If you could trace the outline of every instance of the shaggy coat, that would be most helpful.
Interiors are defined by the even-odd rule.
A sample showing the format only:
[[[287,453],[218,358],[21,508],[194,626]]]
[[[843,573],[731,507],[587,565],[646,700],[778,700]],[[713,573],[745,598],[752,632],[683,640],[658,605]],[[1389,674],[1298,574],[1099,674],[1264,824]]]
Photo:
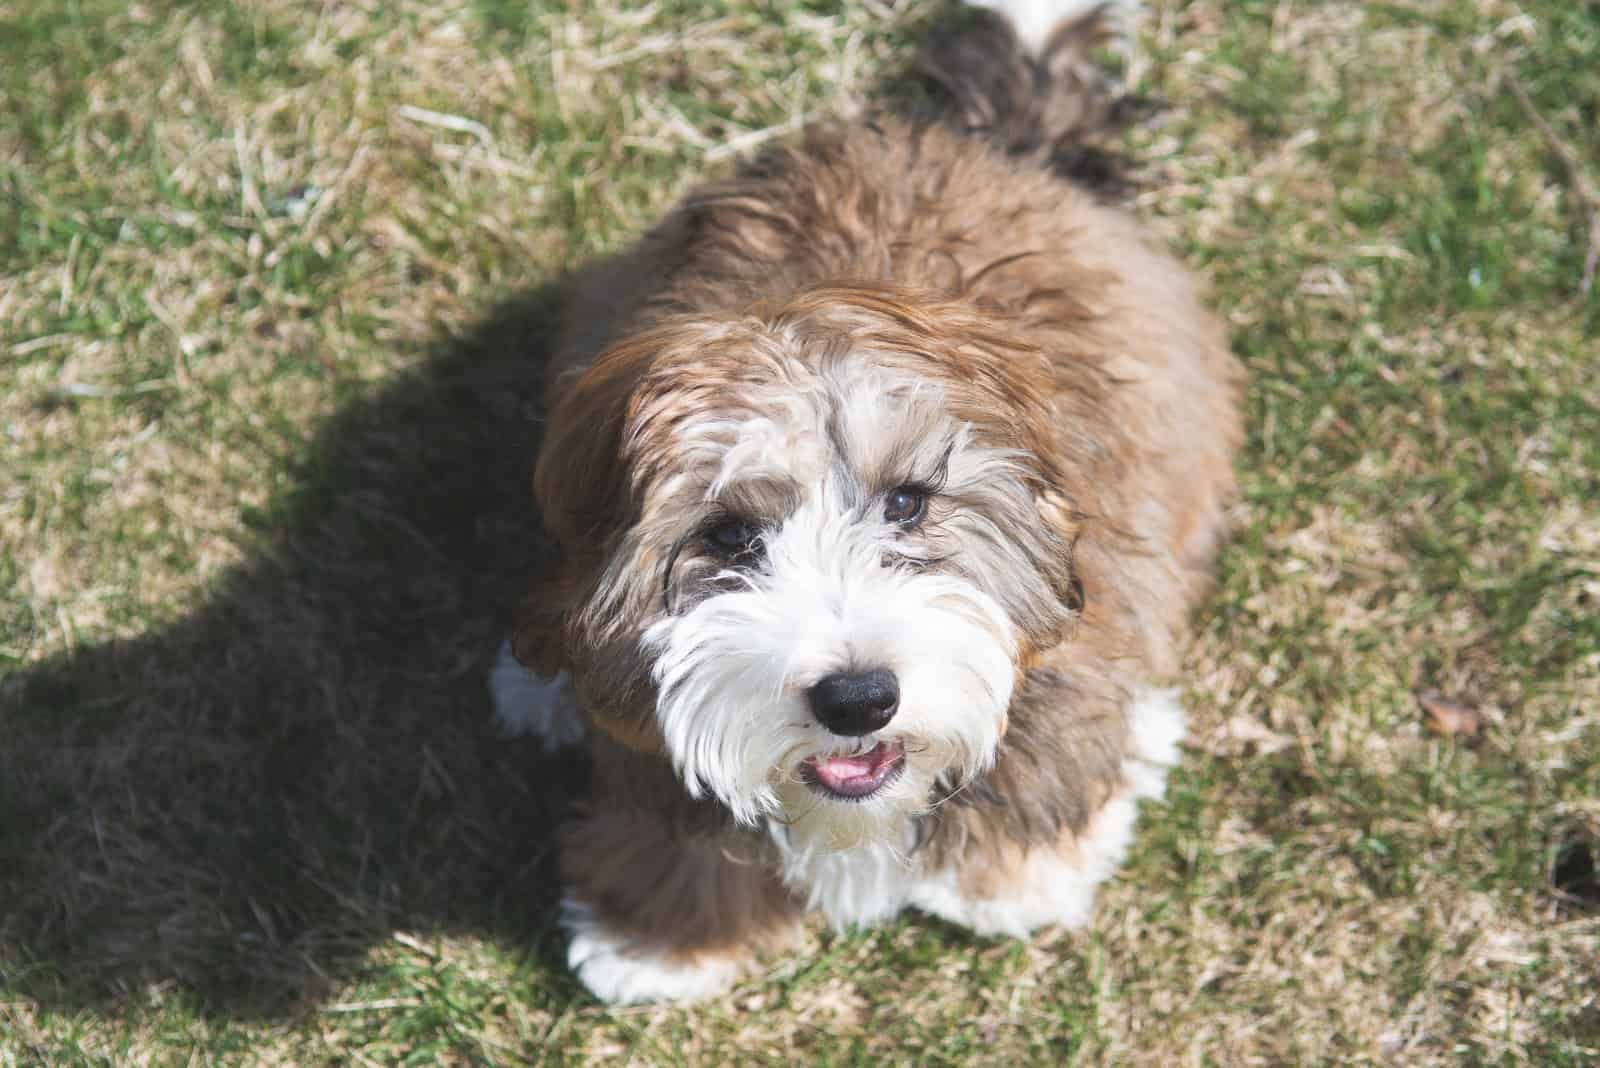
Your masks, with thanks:
[[[1239,369],[1185,271],[1078,178],[1108,176],[1094,138],[1119,112],[1085,62],[1100,27],[1093,17],[1064,27],[1040,59],[1028,56],[998,19],[932,44],[924,62],[946,104],[936,118],[887,115],[814,128],[693,193],[634,248],[581,276],[549,389],[549,423],[535,475],[539,510],[560,550],[532,585],[514,641],[518,659],[539,676],[568,678],[587,723],[593,782],[560,839],[574,964],[595,992],[613,1000],[700,996],[724,987],[757,950],[783,940],[813,906],[841,923],[873,922],[909,904],[986,931],[1023,932],[1041,922],[1082,922],[1086,895],[1063,904],[1053,885],[1070,876],[1090,887],[1119,859],[1136,798],[1156,794],[1178,730],[1175,707],[1149,687],[1172,676],[1187,615],[1205,588],[1234,484],[1230,461],[1239,441]],[[876,656],[898,665],[904,731],[876,750],[834,746],[788,692],[841,665]],[[733,636],[837,611],[797,574],[848,570],[867,602],[843,653],[822,652],[831,636],[788,637],[748,661],[782,723],[740,697]],[[795,737],[817,752],[904,762],[879,803],[818,799]],[[882,519],[909,500],[921,509],[914,522]]]

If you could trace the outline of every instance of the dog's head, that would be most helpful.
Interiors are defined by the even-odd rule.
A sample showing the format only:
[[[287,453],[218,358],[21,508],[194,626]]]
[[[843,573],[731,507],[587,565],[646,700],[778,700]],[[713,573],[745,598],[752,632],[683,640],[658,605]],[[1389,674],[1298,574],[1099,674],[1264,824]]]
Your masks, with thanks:
[[[835,286],[736,318],[670,317],[621,341],[556,389],[535,485],[544,520],[561,543],[559,561],[533,591],[518,639],[519,656],[540,671],[569,670],[594,723],[626,745],[665,752],[692,794],[713,796],[743,822],[778,819],[815,844],[842,848],[883,835],[990,765],[1004,731],[1014,683],[1035,651],[1054,645],[1082,603],[1070,556],[1078,520],[1065,486],[1075,444],[1052,405],[1057,389],[1051,362],[969,305],[883,289]]]

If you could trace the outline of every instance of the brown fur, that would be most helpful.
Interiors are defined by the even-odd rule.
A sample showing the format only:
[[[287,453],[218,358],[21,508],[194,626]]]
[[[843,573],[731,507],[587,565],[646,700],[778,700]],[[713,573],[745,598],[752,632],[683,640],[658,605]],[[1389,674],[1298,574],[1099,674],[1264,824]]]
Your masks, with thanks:
[[[562,831],[561,871],[564,884],[644,950],[693,958],[705,954],[744,958],[759,949],[779,945],[791,934],[802,909],[770,869],[770,849],[759,837],[735,831],[713,804],[686,802],[681,785],[663,762],[635,754],[601,739],[594,745],[594,803],[582,807]]]
[[[1058,176],[1063,151],[1096,112],[1058,97],[1047,103],[1064,133],[1027,139],[1013,133],[1044,120],[992,113],[1012,97],[971,91],[956,126],[993,128],[994,137],[889,116],[808,130],[798,144],[765,150],[730,179],[700,188],[627,254],[590,270],[576,290],[569,333],[550,391],[550,423],[536,478],[538,500],[561,554],[529,596],[516,646],[524,661],[544,674],[570,669],[591,720],[600,728],[593,795],[565,837],[564,872],[578,895],[643,944],[680,953],[737,952],[790,925],[798,908],[765,866],[763,840],[688,798],[663,758],[653,722],[654,691],[629,621],[657,609],[658,587],[639,582],[624,597],[595,602],[630,526],[657,521],[648,489],[667,461],[673,424],[767,373],[758,355],[765,340],[788,328],[881,353],[886,361],[943,384],[951,410],[984,440],[1017,448],[1032,459],[1039,535],[1052,604],[1025,628],[1019,681],[996,766],[925,816],[920,837],[928,864],[954,864],[992,891],[1030,848],[1064,850],[1120,788],[1129,741],[1124,709],[1133,686],[1172,673],[1186,616],[1203,589],[1233,484],[1231,457],[1239,442],[1239,369],[1181,267],[1150,247],[1134,221]],[[940,77],[966,85],[946,54]],[[651,557],[626,564],[659,570],[665,561]]]

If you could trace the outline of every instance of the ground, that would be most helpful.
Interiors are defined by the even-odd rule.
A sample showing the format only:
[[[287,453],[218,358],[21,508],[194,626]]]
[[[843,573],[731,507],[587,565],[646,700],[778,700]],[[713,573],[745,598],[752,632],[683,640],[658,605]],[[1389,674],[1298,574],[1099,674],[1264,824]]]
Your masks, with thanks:
[[[1206,278],[1252,376],[1238,530],[1186,658],[1194,734],[1165,803],[1145,810],[1134,854],[1085,932],[993,943],[920,919],[847,937],[813,931],[808,949],[706,1008],[606,1010],[565,974],[551,917],[551,825],[571,769],[492,731],[483,679],[536,539],[525,492],[538,402],[530,385],[563,271],[636,235],[686,186],[810,118],[858,107],[895,81],[933,8],[920,1],[566,4],[548,0],[0,0],[0,1064],[772,1063],[1589,1064],[1600,1054],[1600,284],[1591,280],[1600,148],[1600,11],[1582,2],[1162,0],[1149,5],[1125,74],[1165,106],[1127,140],[1142,169],[1132,208]],[[1440,733],[1430,692],[1467,707],[1479,728]]]

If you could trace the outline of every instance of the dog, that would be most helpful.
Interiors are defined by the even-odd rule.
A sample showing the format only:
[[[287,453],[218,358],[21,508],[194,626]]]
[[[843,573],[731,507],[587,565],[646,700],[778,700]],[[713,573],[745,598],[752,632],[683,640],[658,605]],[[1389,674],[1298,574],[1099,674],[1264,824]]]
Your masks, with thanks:
[[[922,64],[937,92],[929,116],[882,114],[812,128],[691,194],[633,249],[579,277],[548,387],[548,419],[533,481],[540,515],[556,548],[537,576],[490,681],[502,723],[588,752],[590,785],[559,834],[569,966],[596,997],[611,1003],[696,1000],[724,992],[766,954],[784,948],[813,911],[840,928],[877,924],[911,908],[991,936],[1087,922],[1095,889],[1123,859],[1141,799],[1160,797],[1185,728],[1172,680],[1188,613],[1205,591],[1233,492],[1242,377],[1220,326],[1181,267],[1090,186],[1107,172],[1096,135],[1116,122],[1122,103],[1090,60],[1112,20],[1103,7],[1004,1],[928,45]]]

